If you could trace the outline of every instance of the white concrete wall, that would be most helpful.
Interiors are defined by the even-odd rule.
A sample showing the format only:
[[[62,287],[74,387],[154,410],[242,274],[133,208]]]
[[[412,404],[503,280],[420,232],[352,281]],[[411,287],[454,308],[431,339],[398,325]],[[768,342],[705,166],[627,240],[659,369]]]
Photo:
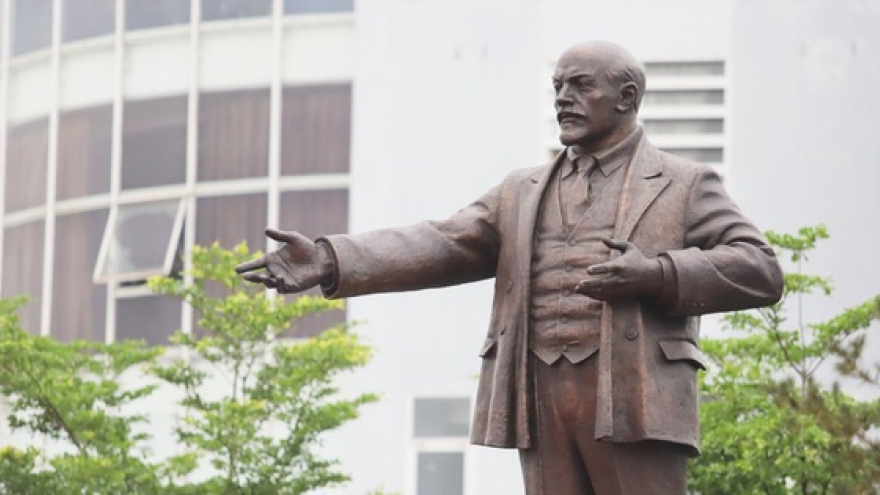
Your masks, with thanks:
[[[360,2],[357,14],[357,68],[355,78],[352,172],[352,231],[412,223],[423,219],[446,217],[477,198],[512,169],[534,165],[545,156],[539,142],[541,107],[535,96],[541,92],[540,75],[523,67],[535,67],[541,60],[539,3],[523,1],[441,1],[415,2],[400,0]],[[374,362],[353,380],[358,388],[383,393],[382,403],[367,408],[364,417],[342,431],[331,443],[344,454],[343,465],[352,475],[355,483],[332,493],[359,494],[380,486],[392,491],[412,493],[414,453],[408,449],[412,433],[407,413],[412,397],[427,394],[473,396],[480,363],[477,353],[486,333],[491,299],[491,283],[484,282],[463,287],[404,294],[371,296],[349,300],[350,317],[367,323],[360,329],[378,350]],[[466,460],[468,473],[488,473],[470,476],[469,493],[516,493],[521,490],[516,452],[469,448]]]
[[[352,173],[352,228],[354,232],[448,216],[496,183],[511,169],[536,165],[547,158],[543,119],[552,108],[548,65],[570,44],[586,39],[607,38],[627,46],[640,57],[675,59],[725,56],[729,45],[729,3],[677,2],[681,10],[671,10],[647,1],[629,3],[557,1],[429,1],[384,0],[358,3],[357,68],[355,78]],[[414,493],[414,452],[408,447],[412,434],[407,402],[421,394],[474,395],[480,362],[477,353],[488,323],[492,285],[485,282],[469,286],[405,294],[370,296],[349,300],[351,318],[367,320],[361,331],[377,349],[376,361],[347,384],[354,390],[373,390],[383,394],[382,403],[367,407],[364,416],[329,439],[328,449],[341,452],[343,464],[355,481],[346,488],[325,493],[360,494],[378,486],[408,494]],[[523,492],[517,452],[470,446],[466,457],[467,495],[515,494]]]
[[[824,319],[880,293],[880,127],[876,122],[880,113],[880,35],[880,1],[858,0],[839,2],[773,0],[761,2],[737,1],[732,13],[731,108],[731,186],[743,207],[762,228],[785,232],[822,222],[827,225],[831,238],[821,243],[807,266],[811,273],[831,276],[836,290],[832,299],[809,298],[803,315],[808,322]],[[877,355],[880,343],[875,337],[868,355]],[[861,394],[870,392],[865,388],[854,391]]]
[[[828,224],[832,237],[813,258],[813,270],[833,276],[839,289],[834,299],[811,305],[807,313],[827,317],[878,292],[880,273],[878,214],[880,210],[880,128],[873,122],[880,110],[875,88],[880,87],[880,40],[875,33],[880,17],[880,1],[868,0],[835,3],[731,0],[711,3],[696,0],[611,2],[564,0],[495,2],[374,0],[359,3],[354,127],[352,229],[358,231],[446,216],[495,183],[511,168],[536,164],[545,157],[542,123],[548,109],[549,63],[566,47],[580,40],[600,38],[619,42],[643,60],[726,59],[728,104],[726,161],[729,191],[760,228],[787,231],[822,221]],[[407,401],[417,394],[473,394],[479,362],[476,353],[488,319],[491,284],[480,285],[408,294],[372,296],[349,301],[352,317],[369,321],[361,330],[377,348],[376,362],[350,382],[353,388],[383,392],[383,403],[368,408],[364,417],[332,439],[333,448],[344,452],[343,461],[356,482],[338,493],[360,493],[377,486],[412,494],[412,453],[406,446],[410,437]],[[469,495],[521,493],[516,453],[471,447],[467,457]],[[704,321],[704,333],[717,335],[721,326],[716,316]]]

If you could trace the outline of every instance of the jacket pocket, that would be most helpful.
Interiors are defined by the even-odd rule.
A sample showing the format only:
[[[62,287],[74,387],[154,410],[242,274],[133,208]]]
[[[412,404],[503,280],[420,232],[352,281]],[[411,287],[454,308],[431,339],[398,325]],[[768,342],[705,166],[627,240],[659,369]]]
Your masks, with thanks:
[[[489,357],[494,354],[494,350],[496,346],[497,342],[497,337],[488,337],[484,342],[479,353],[480,358],[484,358]]]
[[[707,369],[705,359],[696,345],[691,341],[677,339],[679,340],[659,340],[658,343],[665,358],[669,361],[686,361],[690,362],[697,367],[704,370]]]

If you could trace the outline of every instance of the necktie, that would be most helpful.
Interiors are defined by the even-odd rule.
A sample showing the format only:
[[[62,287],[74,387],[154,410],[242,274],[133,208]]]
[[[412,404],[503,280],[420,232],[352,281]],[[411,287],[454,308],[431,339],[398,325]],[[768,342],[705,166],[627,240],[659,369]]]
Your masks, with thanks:
[[[567,192],[563,199],[565,203],[565,211],[567,211],[566,223],[570,226],[576,225],[585,213],[589,205],[589,190],[590,182],[589,177],[595,167],[596,161],[592,156],[579,157],[575,162],[575,171],[567,182],[571,182],[567,186]]]

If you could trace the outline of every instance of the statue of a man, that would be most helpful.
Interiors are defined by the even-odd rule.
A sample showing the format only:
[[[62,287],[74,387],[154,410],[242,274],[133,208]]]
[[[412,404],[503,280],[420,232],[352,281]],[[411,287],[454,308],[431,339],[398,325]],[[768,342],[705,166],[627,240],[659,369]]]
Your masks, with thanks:
[[[687,458],[700,453],[697,372],[703,366],[698,348],[699,315],[769,305],[781,298],[782,274],[772,249],[725,192],[720,176],[711,168],[658,150],[647,140],[636,116],[646,86],[642,65],[625,49],[609,42],[593,41],[574,45],[560,56],[553,78],[556,109],[564,151],[549,164],[511,172],[500,184],[448,219],[358,234],[323,237],[314,242],[295,232],[265,231],[283,247],[237,269],[248,279],[289,294],[320,284],[328,298],[453,285],[495,277],[495,292],[490,327],[480,354],[483,360],[471,435],[473,444],[519,449],[527,495],[685,495]]]

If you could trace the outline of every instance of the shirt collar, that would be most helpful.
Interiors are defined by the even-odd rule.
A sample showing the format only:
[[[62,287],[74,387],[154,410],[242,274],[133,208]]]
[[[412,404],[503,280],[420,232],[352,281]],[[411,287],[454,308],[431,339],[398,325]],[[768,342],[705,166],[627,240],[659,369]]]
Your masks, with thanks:
[[[597,161],[599,169],[602,173],[606,177],[628,162],[642,137],[643,131],[640,126],[637,126],[629,135],[614,146],[589,155]],[[568,164],[565,170],[564,176],[567,176],[575,170],[574,162],[582,156],[575,152],[573,147],[568,147],[566,151],[568,159]]]

